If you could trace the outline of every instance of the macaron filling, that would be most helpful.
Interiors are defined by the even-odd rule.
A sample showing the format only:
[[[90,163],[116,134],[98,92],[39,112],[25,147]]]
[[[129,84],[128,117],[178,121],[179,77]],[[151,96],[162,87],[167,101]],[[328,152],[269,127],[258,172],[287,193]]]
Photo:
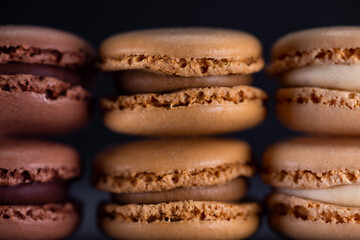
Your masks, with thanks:
[[[277,188],[277,192],[285,194],[292,196],[319,201],[327,203],[350,207],[360,207],[360,185],[343,185],[339,186],[327,188],[311,189],[295,189]]]
[[[330,64],[326,64],[322,65],[312,65],[300,68],[297,68],[282,75],[281,84],[285,87],[322,87],[326,88],[356,91],[360,91],[360,65],[352,65]]]
[[[241,85],[250,85],[252,81],[252,77],[249,75],[233,75],[217,76],[195,77],[184,77],[151,72],[144,70],[131,70],[127,71],[114,72],[114,82],[117,89],[120,93],[128,94],[147,93],[162,93],[174,91],[191,88],[218,87],[229,87]]]
[[[113,200],[120,203],[125,204],[129,203],[146,204],[153,203],[170,202],[187,200],[202,201],[214,201],[233,202],[241,199],[245,195],[246,191],[246,183],[244,179],[240,178],[236,178],[226,183],[217,185],[196,187],[190,187],[176,188],[171,190],[154,192],[135,193],[113,194]]]
[[[31,183],[19,184],[11,186],[0,186],[0,204],[4,205],[8,204],[13,205],[30,205],[50,203],[60,203],[65,201],[67,197],[67,185],[65,181],[53,181],[51,182],[46,182],[42,183],[38,182]]]
[[[0,64],[0,75],[5,75],[28,74],[43,77],[52,77],[60,80],[64,82],[69,83],[73,86],[80,85],[84,84],[84,78],[80,72],[75,71],[59,67],[49,65],[37,64],[15,63],[9,63],[5,64]]]

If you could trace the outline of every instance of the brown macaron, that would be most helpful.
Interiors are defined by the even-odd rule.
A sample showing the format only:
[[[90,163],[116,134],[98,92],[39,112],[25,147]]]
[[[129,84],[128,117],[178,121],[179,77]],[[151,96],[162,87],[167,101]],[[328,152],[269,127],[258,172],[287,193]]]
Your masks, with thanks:
[[[79,222],[79,211],[77,204],[67,201],[67,182],[80,174],[80,164],[79,155],[70,147],[59,144],[34,140],[2,139],[0,143],[0,229],[1,239],[45,239],[58,239],[63,238],[71,234],[76,228]]]
[[[113,131],[130,134],[143,135],[178,136],[191,135],[204,135],[222,133],[246,129],[261,123],[265,117],[265,106],[266,94],[259,89],[243,85],[251,84],[251,78],[249,74],[257,72],[263,67],[262,48],[260,42],[253,36],[247,33],[239,31],[211,28],[171,28],[169,29],[152,29],[119,34],[108,38],[101,45],[98,65],[101,70],[115,73],[114,78],[118,92],[131,95],[123,95],[111,98],[104,98],[101,103],[104,113],[104,122]]]
[[[110,149],[99,155],[94,164],[94,184],[98,189],[113,193],[113,202],[101,205],[99,209],[99,223],[101,228],[107,235],[119,239],[233,239],[244,238],[254,233],[258,225],[258,219],[257,214],[260,210],[256,203],[236,203],[246,194],[246,185],[241,177],[248,177],[254,174],[254,168],[251,161],[249,146],[244,142],[232,140],[214,139],[168,139],[137,142],[119,146]]]
[[[360,116],[359,99],[360,83],[358,79],[360,72],[359,56],[360,50],[360,26],[338,26],[310,29],[289,34],[278,40],[274,45],[272,52],[272,59],[267,72],[278,77],[283,87],[277,94],[277,114],[280,121],[290,128],[299,131],[327,134],[333,134],[360,135],[360,126],[358,120]]]
[[[65,133],[83,126],[87,121],[89,113],[89,106],[90,94],[84,87],[89,81],[87,72],[94,57],[94,51],[88,42],[73,34],[63,31],[45,27],[20,25],[5,25],[0,27],[0,107],[3,113],[0,117],[0,135],[17,135]]]
[[[358,158],[360,154],[360,139],[349,138],[304,137],[277,143],[266,150],[263,161],[263,172],[262,177],[264,181],[274,187],[274,193],[269,196],[267,200],[270,212],[270,223],[274,229],[288,237],[296,239],[357,239],[360,233],[360,224],[358,216],[360,215],[360,185],[360,179],[359,175],[360,169]]]

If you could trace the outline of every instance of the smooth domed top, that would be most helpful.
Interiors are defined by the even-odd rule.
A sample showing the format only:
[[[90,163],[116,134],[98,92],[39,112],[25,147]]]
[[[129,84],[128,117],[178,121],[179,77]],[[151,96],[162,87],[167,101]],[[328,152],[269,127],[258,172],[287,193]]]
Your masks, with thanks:
[[[360,153],[360,139],[354,138],[346,138],[339,137],[335,138],[317,137],[304,137],[302,138],[297,138],[277,143],[270,147],[266,150],[263,159],[263,167],[269,169],[289,171],[298,170],[321,171],[325,171],[349,169],[360,169],[360,163],[359,159]]]
[[[254,36],[242,31],[231,30],[212,28],[165,28],[163,29],[154,29],[135,31],[120,34],[109,37],[101,44],[100,51],[100,55],[110,57],[115,57],[136,54],[166,56],[176,58],[248,58],[254,57],[255,58],[261,57],[262,51],[261,43]]]
[[[71,147],[61,144],[36,140],[2,139],[4,140],[0,140],[0,168],[5,169],[16,169],[21,168],[28,170],[43,168],[56,169],[64,168],[65,169],[80,169],[80,158],[77,152]]]
[[[0,28],[0,46],[23,46],[36,48],[43,49],[50,49],[57,50],[61,52],[71,52],[85,54],[90,57],[94,57],[95,51],[91,45],[85,40],[74,34],[64,31],[52,28],[39,26],[23,25],[2,25]]]
[[[136,142],[118,146],[109,149],[98,156],[94,164],[95,171],[111,175],[126,175],[130,173],[144,172],[161,173],[170,172],[176,170],[186,170],[211,168],[231,163],[247,163],[251,161],[250,152],[250,148],[248,144],[241,141],[218,139],[165,139],[163,140],[153,140]]]
[[[299,51],[307,51],[315,49],[320,49],[349,48],[360,48],[360,26],[336,26],[334,27],[326,27],[309,29],[287,34],[274,43],[272,51],[272,59],[274,60],[280,57],[285,54],[293,54]]]

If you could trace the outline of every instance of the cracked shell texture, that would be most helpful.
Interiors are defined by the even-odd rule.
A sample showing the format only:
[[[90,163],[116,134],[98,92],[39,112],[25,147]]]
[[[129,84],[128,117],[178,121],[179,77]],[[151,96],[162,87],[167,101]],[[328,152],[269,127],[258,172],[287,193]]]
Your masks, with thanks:
[[[116,99],[103,99],[101,103],[104,113],[104,124],[113,131],[136,135],[180,136],[216,134],[246,129],[257,125],[263,121],[266,115],[265,102],[267,98],[266,93],[257,88],[246,86],[230,87],[195,88],[162,94],[142,94],[127,96],[121,96]]]
[[[74,232],[79,223],[80,219],[78,211],[73,203],[66,203],[64,204],[56,204],[34,205],[25,206],[19,205],[15,206],[5,205],[0,206],[0,225],[1,239],[8,240],[49,240],[62,239],[68,236]]]
[[[100,225],[104,232],[110,236],[117,239],[240,239],[248,237],[256,231],[259,221],[257,214],[260,210],[259,206],[253,203],[243,204],[229,204],[217,202],[185,201],[178,202],[155,204],[139,205],[131,204],[122,206],[114,204],[105,205],[100,211]]]
[[[28,63],[33,63],[48,64],[62,66],[78,66],[86,64],[93,59],[95,55],[95,51],[91,45],[85,40],[71,33],[56,29],[46,27],[26,25],[2,25],[0,28],[0,62],[4,63],[12,61],[16,61]]]
[[[262,177],[264,181],[275,187],[292,188],[323,188],[346,184],[360,184],[360,164],[358,156],[360,155],[360,139],[343,137],[303,137],[301,138],[296,138],[274,144],[265,151],[263,159],[263,172]]]
[[[269,219],[271,225],[275,230],[284,235],[293,239],[358,239],[360,232],[360,224],[359,220],[360,208],[344,207],[290,196],[282,194],[272,194],[268,199],[268,204],[271,211]]]
[[[357,92],[334,90],[323,88],[304,87],[300,88],[284,88],[279,90],[276,94],[277,103],[276,108],[277,115],[280,121],[286,126],[294,130],[312,133],[343,135],[360,135],[360,124],[358,120],[360,117],[360,96]]]
[[[131,69],[148,69],[156,71],[160,71],[170,75],[191,76],[223,75],[234,74],[247,74],[259,71],[263,66],[262,50],[261,43],[253,36],[245,32],[232,30],[209,28],[167,28],[162,29],[152,29],[129,32],[116,35],[110,37],[103,42],[100,47],[100,55],[101,59],[99,66],[102,70],[109,71],[113,71]]]
[[[278,74],[295,68],[313,64],[360,64],[360,42],[360,27],[356,26],[336,26],[334,27],[328,27],[309,29],[288,34],[279,39],[274,45],[272,49],[271,62],[267,71],[272,74]]]

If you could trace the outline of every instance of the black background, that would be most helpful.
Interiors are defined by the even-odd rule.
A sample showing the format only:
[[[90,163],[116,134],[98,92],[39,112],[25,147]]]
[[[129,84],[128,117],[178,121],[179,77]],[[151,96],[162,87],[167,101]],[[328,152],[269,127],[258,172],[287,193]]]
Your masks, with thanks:
[[[289,32],[307,28],[334,25],[360,25],[359,2],[353,1],[250,1],[145,1],[6,1],[2,0],[0,7],[0,24],[31,24],[49,26],[73,32],[87,39],[97,48],[102,40],[113,34],[130,30],[147,28],[171,26],[212,26],[245,30],[257,36],[263,42],[265,59],[268,61],[271,46],[277,38]],[[140,138],[112,133],[103,126],[98,105],[96,105],[90,124],[83,129],[69,135],[53,138],[53,140],[66,143],[76,148],[84,158],[84,175],[79,181],[75,182],[71,190],[72,194],[84,202],[84,212],[81,227],[70,239],[101,239],[105,238],[98,230],[96,224],[96,206],[100,201],[108,198],[108,194],[99,192],[90,186],[91,167],[93,159],[104,147]],[[262,153],[267,146],[274,142],[296,134],[284,128],[278,123],[274,114],[273,95],[278,86],[276,82],[262,72],[255,75],[255,85],[265,90],[270,95],[268,119],[262,124],[251,130],[226,136],[247,140],[252,146],[257,163],[260,163]],[[92,89],[93,93],[96,98],[113,91],[112,83],[107,76],[100,75]],[[257,176],[251,180],[250,196],[260,201],[270,189]],[[263,239],[280,238],[275,233],[271,232],[264,219],[259,230],[251,239]]]

